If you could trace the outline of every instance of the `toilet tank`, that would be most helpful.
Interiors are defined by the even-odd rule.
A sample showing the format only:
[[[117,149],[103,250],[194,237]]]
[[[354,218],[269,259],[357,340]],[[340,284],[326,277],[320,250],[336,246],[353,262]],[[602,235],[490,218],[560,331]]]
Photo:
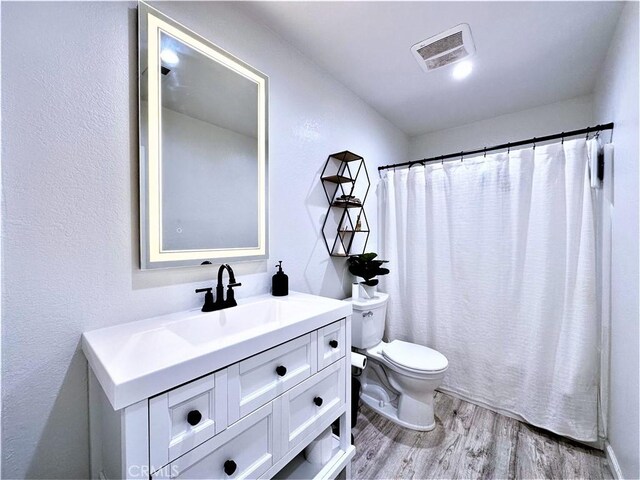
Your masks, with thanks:
[[[353,300],[352,298],[346,299],[352,303],[353,310],[352,321],[352,345],[357,348],[364,349],[370,348],[381,342],[383,337],[386,317],[386,311],[388,294],[377,292],[373,298],[369,299],[361,299]]]

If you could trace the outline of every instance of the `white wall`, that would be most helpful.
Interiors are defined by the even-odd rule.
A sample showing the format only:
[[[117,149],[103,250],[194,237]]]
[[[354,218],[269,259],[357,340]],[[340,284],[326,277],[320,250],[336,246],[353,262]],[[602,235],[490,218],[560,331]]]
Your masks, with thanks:
[[[2,295],[3,270],[2,253],[2,242],[3,232],[4,212],[0,210],[0,299]],[[2,343],[0,340],[0,429],[1,431],[2,419],[2,396],[3,392],[2,387]],[[2,436],[0,433],[0,478],[4,478],[2,474]],[[2,152],[0,148],[0,198],[2,198],[1,166],[2,164]],[[2,35],[2,4],[0,1],[0,39]],[[2,304],[0,301],[0,335],[2,331]],[[2,88],[2,66],[0,61],[0,92]],[[1,99],[2,95],[0,93],[0,122],[2,117],[2,103]],[[0,147],[2,144],[2,130],[0,127]]]
[[[85,478],[88,474],[88,448],[86,363],[78,345],[82,331],[199,306],[202,299],[192,290],[212,283],[215,267],[144,272],[138,270],[136,27],[136,4],[120,2],[48,3],[8,2],[2,8],[3,264],[2,286],[3,412],[3,475],[7,477]],[[163,11],[270,76],[270,192],[271,260],[233,265],[243,286],[237,290],[237,298],[268,291],[276,260],[283,260],[293,289],[336,297],[343,296],[344,260],[329,258],[319,232],[327,205],[318,177],[328,153],[349,149],[366,157],[372,179],[377,180],[376,165],[406,158],[407,138],[351,93],[257,23],[242,15],[234,5],[213,2],[189,3],[160,3]],[[375,200],[366,205],[372,223],[376,223]]]
[[[443,130],[428,133],[410,138],[409,156],[408,160],[413,160],[505,143],[511,141],[523,140],[536,136],[538,137],[590,126],[593,120],[593,101],[591,96],[584,96],[572,99],[487,119],[469,124]]]
[[[609,441],[625,478],[640,478],[640,444],[639,353],[639,217],[639,84],[639,10],[637,2],[630,2],[624,8],[607,56],[594,96],[595,118],[598,123],[614,121],[613,141],[615,145],[614,162],[614,197],[612,215],[611,308],[611,345],[609,419]]]

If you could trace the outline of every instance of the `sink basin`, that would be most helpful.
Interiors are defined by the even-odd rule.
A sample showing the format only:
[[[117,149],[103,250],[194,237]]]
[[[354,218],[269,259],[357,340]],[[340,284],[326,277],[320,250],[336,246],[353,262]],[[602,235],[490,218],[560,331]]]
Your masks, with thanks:
[[[239,335],[254,335],[261,331],[265,331],[276,328],[284,322],[285,314],[281,303],[276,300],[265,300],[262,301],[193,316],[167,324],[165,328],[180,337],[193,344],[214,343],[223,343]]]
[[[230,364],[352,314],[351,303],[312,295],[292,292],[286,297],[259,296],[239,301],[238,306],[214,312],[205,313],[195,310],[157,317],[83,333],[82,347],[90,365],[113,407],[117,410]]]
[[[260,300],[213,312],[198,314],[169,323],[164,328],[192,344],[213,344],[227,343],[243,337],[251,337],[297,322],[322,312],[323,302],[304,300],[293,297],[269,297]]]

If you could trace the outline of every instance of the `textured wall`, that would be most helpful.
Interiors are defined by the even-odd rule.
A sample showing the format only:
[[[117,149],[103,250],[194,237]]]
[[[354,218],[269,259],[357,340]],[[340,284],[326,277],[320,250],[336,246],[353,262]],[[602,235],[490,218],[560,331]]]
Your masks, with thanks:
[[[593,111],[593,101],[591,96],[584,96],[538,107],[487,119],[453,128],[446,129],[417,136],[410,138],[409,155],[410,159],[417,159],[500,144],[510,141],[522,140],[536,136],[543,136],[573,129],[578,129],[588,126],[592,123]]]
[[[3,414],[3,477],[85,478],[88,474],[88,427],[86,363],[79,349],[80,334],[86,330],[195,307],[201,302],[192,289],[212,283],[213,267],[145,272],[138,271],[136,52],[136,4],[120,2],[54,3],[14,3],[2,4],[3,269],[2,284]],[[365,156],[374,182],[376,165],[406,158],[407,138],[351,93],[263,27],[239,13],[234,6],[222,3],[178,3],[161,3],[160,9],[270,76],[270,189],[271,261],[237,264],[236,271],[242,284],[237,298],[268,291],[275,261],[283,259],[293,289],[336,297],[343,296],[344,261],[330,259],[318,234],[326,207],[318,177],[327,154],[347,148]],[[375,200],[368,204],[369,218],[375,223]]]
[[[623,10],[594,96],[596,120],[600,123],[614,121],[613,141],[615,145],[614,160],[614,203],[611,215],[612,227],[611,291],[611,346],[609,416],[609,440],[619,463],[624,478],[640,478],[639,454],[640,450],[639,347],[639,222],[639,84],[639,3],[630,1]]]

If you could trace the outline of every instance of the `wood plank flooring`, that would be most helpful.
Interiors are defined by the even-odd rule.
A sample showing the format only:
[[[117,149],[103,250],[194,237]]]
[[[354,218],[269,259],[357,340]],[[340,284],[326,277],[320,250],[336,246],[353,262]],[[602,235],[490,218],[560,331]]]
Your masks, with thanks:
[[[595,479],[613,479],[603,453],[540,429],[461,400],[438,392],[435,399],[436,427],[432,432],[416,432],[398,426],[361,404],[357,427],[353,430],[357,452],[352,463],[352,478],[357,479]]]

